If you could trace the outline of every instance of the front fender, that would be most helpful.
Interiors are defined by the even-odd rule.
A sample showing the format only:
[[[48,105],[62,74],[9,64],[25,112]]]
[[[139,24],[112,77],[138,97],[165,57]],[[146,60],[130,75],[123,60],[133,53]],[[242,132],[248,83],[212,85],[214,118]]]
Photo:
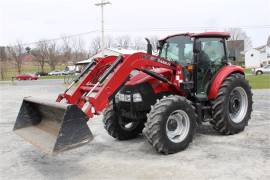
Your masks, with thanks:
[[[211,86],[208,93],[208,99],[211,100],[215,99],[217,96],[220,88],[223,82],[230,74],[235,73],[239,73],[244,74],[244,69],[242,67],[238,66],[230,65],[226,65],[228,66],[225,66],[219,70],[212,81]]]

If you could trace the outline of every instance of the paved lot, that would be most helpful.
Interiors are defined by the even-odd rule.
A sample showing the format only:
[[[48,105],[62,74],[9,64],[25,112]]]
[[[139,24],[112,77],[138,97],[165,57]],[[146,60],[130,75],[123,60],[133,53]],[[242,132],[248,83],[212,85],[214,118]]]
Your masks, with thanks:
[[[157,154],[147,142],[141,137],[134,140],[122,142],[117,141],[112,138],[106,133],[100,120],[101,116],[97,117],[88,124],[96,138],[89,144],[56,156],[51,156],[45,155],[37,151],[34,147],[23,140],[12,132],[12,128],[15,121],[23,96],[32,96],[54,100],[59,92],[63,91],[64,87],[61,80],[44,80],[42,81],[24,81],[13,84],[0,84],[0,179],[100,179],[214,179],[260,179],[270,180],[270,90],[258,90],[254,91],[254,109],[251,121],[245,131],[239,134],[231,136],[221,136],[214,132],[209,125],[205,125],[199,128],[194,140],[187,150],[176,154],[166,156]]]

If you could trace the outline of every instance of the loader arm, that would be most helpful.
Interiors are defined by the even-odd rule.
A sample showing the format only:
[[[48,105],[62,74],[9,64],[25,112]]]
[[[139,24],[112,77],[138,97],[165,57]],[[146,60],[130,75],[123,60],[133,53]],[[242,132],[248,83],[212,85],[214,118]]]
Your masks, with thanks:
[[[94,60],[94,64],[93,68],[91,68],[85,77],[77,86],[74,91],[69,94],[66,92],[59,94],[58,99],[57,97],[56,102],[61,102],[64,98],[66,101],[66,103],[71,104],[78,104],[80,108],[80,102],[79,102],[81,97],[90,90],[97,81],[99,77],[100,73],[102,75],[107,69],[116,59],[116,57],[114,56],[109,56],[105,58],[98,58]]]
[[[161,68],[165,68],[173,70],[176,70],[176,65],[172,62],[168,61],[164,59],[160,59],[159,57],[143,53],[136,53],[122,59],[122,62],[118,64],[115,68],[110,71],[112,72],[104,72],[109,74],[107,79],[106,79],[104,83],[97,93],[95,97],[91,97],[87,96],[84,98],[85,102],[89,102],[84,112],[90,119],[94,114],[98,114],[102,112],[107,106],[109,102],[110,97],[116,93],[116,92],[128,78],[129,74],[134,70],[137,70],[142,71],[149,68],[154,67]]]

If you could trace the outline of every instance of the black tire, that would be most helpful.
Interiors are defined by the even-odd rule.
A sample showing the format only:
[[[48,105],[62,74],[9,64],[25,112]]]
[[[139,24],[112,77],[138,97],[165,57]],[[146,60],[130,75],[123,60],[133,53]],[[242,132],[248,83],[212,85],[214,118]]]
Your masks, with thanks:
[[[256,75],[262,75],[263,73],[263,72],[259,70],[260,71],[256,71]]]
[[[148,114],[148,118],[143,131],[143,134],[148,141],[156,150],[158,152],[165,154],[169,154],[178,152],[187,148],[189,144],[192,140],[195,133],[196,128],[197,124],[196,123],[197,117],[196,113],[195,108],[190,101],[183,97],[175,95],[171,95],[162,99],[157,101],[157,102],[151,109],[150,113]],[[174,142],[168,137],[167,132],[167,122],[173,116],[169,116],[178,110],[182,110],[187,114],[189,123],[189,127],[187,133],[184,137],[180,142]]]
[[[142,120],[138,120],[134,125],[134,126],[129,129],[130,128],[126,128],[121,125],[121,122],[123,122],[123,120],[129,120],[117,115],[117,112],[114,111],[113,104],[110,104],[108,108],[105,110],[103,114],[104,114],[103,118],[104,128],[107,130],[108,134],[115,138],[119,140],[127,140],[135,138],[141,133],[143,128],[144,128],[144,121]]]
[[[237,73],[233,74],[232,74],[226,78],[223,82],[221,88],[220,86],[219,92],[217,97],[213,102],[212,108],[213,112],[213,120],[210,122],[213,126],[213,128],[222,134],[226,135],[230,135],[238,133],[244,130],[245,126],[247,126],[249,120],[251,116],[252,108],[252,95],[251,88],[247,81],[242,74]],[[237,122],[233,118],[231,115],[232,113],[230,109],[231,108],[232,108],[231,102],[233,97],[231,95],[236,88],[240,89],[239,88],[243,90],[246,94],[246,100],[244,101],[242,100],[243,102],[247,101],[247,107],[244,107],[245,110],[246,108],[246,113],[243,113],[242,118],[239,118]],[[238,111],[241,111],[240,108],[243,108],[241,104],[239,108],[235,110],[236,115]]]

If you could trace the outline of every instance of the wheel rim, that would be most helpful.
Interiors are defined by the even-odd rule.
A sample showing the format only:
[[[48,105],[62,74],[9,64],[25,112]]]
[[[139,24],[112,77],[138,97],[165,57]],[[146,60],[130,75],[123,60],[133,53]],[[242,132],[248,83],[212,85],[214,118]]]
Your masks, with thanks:
[[[187,137],[190,127],[190,121],[189,117],[185,111],[181,110],[177,110],[170,114],[170,115],[166,123],[166,133],[169,140],[175,143],[177,143],[181,142]]]
[[[229,115],[231,119],[234,123],[238,123],[242,122],[247,112],[248,106],[248,99],[246,91],[241,87],[235,87],[230,94],[229,99]]]

